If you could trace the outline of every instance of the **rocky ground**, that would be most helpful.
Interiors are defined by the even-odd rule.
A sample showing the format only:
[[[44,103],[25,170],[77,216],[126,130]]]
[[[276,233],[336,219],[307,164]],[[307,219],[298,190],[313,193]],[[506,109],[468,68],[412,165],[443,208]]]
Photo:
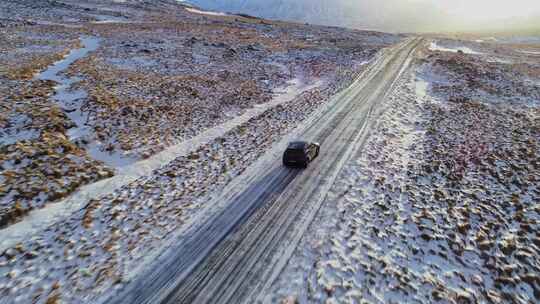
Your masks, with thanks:
[[[67,197],[82,186],[111,176],[125,164],[132,164],[241,115],[251,108],[265,105],[279,96],[281,91],[293,82],[315,87],[236,126],[219,138],[204,145],[105,197],[96,197],[80,210],[54,225],[3,251],[0,255],[0,303],[48,303],[92,301],[127,280],[144,258],[160,249],[171,234],[181,228],[206,204],[211,195],[241,173],[284,135],[326,102],[334,94],[351,82],[378,50],[399,40],[395,35],[275,22],[237,16],[211,16],[187,11],[174,1],[128,1],[124,3],[105,1],[90,1],[81,6],[75,1],[41,1],[10,0],[1,2],[0,33],[7,43],[2,45],[0,78],[2,105],[0,140],[0,226],[5,227],[22,220],[29,211]],[[83,39],[96,37],[97,49],[55,74],[57,81],[41,80],[38,75],[59,60],[84,46]],[[71,99],[67,108],[61,96],[77,96]],[[74,119],[75,113],[85,119]]]
[[[445,51],[431,51],[427,44],[416,64],[416,71],[402,79],[397,97],[387,101],[388,109],[373,132],[365,149],[352,159],[329,195],[327,201],[286,268],[267,295],[265,302],[305,303],[309,302],[398,303],[402,302],[443,303],[535,303],[540,300],[540,269],[538,263],[540,255],[540,209],[539,168],[540,152],[538,94],[537,59],[517,54],[523,46],[502,46],[470,43],[472,53],[457,52],[458,41],[436,41]],[[494,63],[487,50],[510,63]],[[508,51],[509,57],[500,56]]]

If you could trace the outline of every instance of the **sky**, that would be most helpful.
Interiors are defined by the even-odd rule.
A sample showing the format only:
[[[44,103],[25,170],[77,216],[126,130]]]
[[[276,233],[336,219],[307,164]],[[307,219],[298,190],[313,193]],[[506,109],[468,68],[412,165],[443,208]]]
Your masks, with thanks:
[[[430,3],[452,15],[461,16],[468,19],[481,21],[497,19],[504,19],[514,17],[519,17],[531,15],[533,13],[540,13],[540,0],[440,0],[436,1],[418,0],[403,0],[408,1]]]
[[[389,24],[389,29],[404,27],[424,31],[435,30],[458,31],[491,29],[492,28],[501,29],[519,27],[535,27],[540,29],[540,0],[348,0],[352,3],[371,2],[375,11],[380,10],[385,11],[384,23]]]

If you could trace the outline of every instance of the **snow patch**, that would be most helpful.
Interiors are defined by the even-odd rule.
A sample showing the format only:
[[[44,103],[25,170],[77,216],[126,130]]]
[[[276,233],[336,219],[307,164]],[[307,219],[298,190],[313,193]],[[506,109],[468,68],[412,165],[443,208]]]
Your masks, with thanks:
[[[415,87],[415,91],[417,96],[419,100],[424,100],[427,95],[429,84],[428,82],[421,78],[417,77],[416,80]]]
[[[216,16],[227,16],[228,14],[222,12],[218,12],[206,11],[193,8],[184,8],[188,11],[192,13],[207,15]]]
[[[87,97],[87,93],[83,90],[71,90],[72,85],[80,81],[78,77],[65,77],[60,74],[70,66],[75,61],[85,57],[88,53],[97,49],[99,45],[99,39],[92,37],[84,37],[80,39],[83,46],[82,48],[73,50],[64,59],[57,62],[36,77],[38,80],[50,80],[59,83],[55,87],[55,93],[52,99],[61,106],[68,116],[77,126],[68,130],[67,134],[72,141],[87,136],[90,132],[90,127],[85,124],[86,117],[81,108],[82,101]]]
[[[6,133],[4,130],[0,131],[0,147],[3,146],[11,145],[24,140],[29,140],[36,139],[39,137],[40,133],[38,130],[30,129],[26,130],[22,130],[14,131],[15,135],[9,135],[11,132],[8,130]]]
[[[477,52],[467,47],[448,48],[440,46],[435,42],[431,42],[430,47],[429,45],[429,50],[434,51],[451,52],[456,53],[460,51],[461,51],[466,54],[479,55],[480,55],[484,53]]]
[[[7,117],[7,122],[10,127],[2,128],[0,130],[0,146],[10,145],[23,140],[30,140],[38,138],[40,134],[39,130],[29,129],[25,128],[26,123],[32,119],[29,116],[24,114],[12,114]]]
[[[88,96],[86,91],[82,89],[72,90],[72,86],[82,80],[77,77],[66,77],[60,74],[64,71],[75,61],[85,57],[91,52],[96,50],[99,46],[99,39],[94,37],[83,37],[80,39],[83,47],[79,49],[73,50],[63,59],[55,63],[45,71],[35,77],[41,80],[51,80],[59,83],[55,88],[55,95],[51,98],[65,111],[67,116],[75,123],[76,127],[70,129],[66,132],[70,140],[76,142],[82,140],[91,141],[92,128],[86,124],[88,114],[81,109],[84,101]],[[86,150],[90,157],[102,161],[110,166],[115,167],[131,163],[135,160],[124,157],[118,153],[114,154],[101,152],[98,147],[99,142],[94,141],[89,144]]]
[[[520,50],[518,51],[525,54],[534,55],[540,55],[540,51],[536,51],[524,50]]]
[[[496,42],[499,40],[494,37],[488,37],[484,38],[473,40],[478,43],[491,42]]]
[[[38,74],[36,78],[40,80],[51,80],[60,83],[60,85],[64,84],[65,85],[72,80],[59,75],[62,71],[66,70],[69,66],[77,60],[85,57],[88,53],[97,49],[99,45],[99,39],[95,37],[83,37],[79,39],[83,45],[83,47],[79,49],[75,49],[71,51],[68,55],[61,60],[55,63],[45,71]]]
[[[130,23],[130,21],[128,21],[126,17],[122,17],[106,15],[95,15],[96,21],[92,21],[91,23],[95,24],[99,24],[118,23]]]

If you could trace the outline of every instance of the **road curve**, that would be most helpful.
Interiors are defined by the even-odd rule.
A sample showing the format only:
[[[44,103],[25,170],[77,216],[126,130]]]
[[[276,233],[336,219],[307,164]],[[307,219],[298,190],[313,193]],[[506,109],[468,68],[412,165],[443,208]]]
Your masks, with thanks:
[[[226,208],[209,219],[186,237],[164,256],[156,261],[155,266],[142,276],[129,284],[115,297],[106,303],[235,303],[256,301],[261,292],[267,289],[283,268],[304,232],[320,207],[327,193],[345,162],[351,154],[362,146],[371,125],[379,114],[378,105],[392,89],[401,72],[408,66],[412,54],[420,43],[422,39],[410,39],[385,51],[354,84],[339,95],[339,101],[311,124],[304,132],[303,138],[321,143],[321,153],[318,159],[305,170],[289,169],[281,166],[281,160],[276,158],[276,164],[261,177],[240,193],[230,197]]]

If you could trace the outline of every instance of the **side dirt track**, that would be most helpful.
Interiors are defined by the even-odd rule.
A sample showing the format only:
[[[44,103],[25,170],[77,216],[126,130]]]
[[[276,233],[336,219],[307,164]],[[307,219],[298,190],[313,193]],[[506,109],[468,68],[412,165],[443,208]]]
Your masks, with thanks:
[[[323,146],[319,159],[304,171],[282,168],[278,158],[269,168],[262,168],[245,191],[225,195],[224,199],[230,200],[229,207],[212,217],[189,236],[182,240],[156,260],[155,266],[123,289],[116,298],[107,300],[114,303],[139,303],[250,302],[256,299],[258,291],[271,282],[282,268],[325,197],[327,189],[332,185],[343,164],[355,150],[361,147],[372,124],[381,111],[377,106],[392,90],[395,82],[403,70],[407,68],[411,55],[420,43],[422,39],[411,39],[389,50],[366,71],[352,86],[336,97],[339,101],[323,115],[306,127],[302,137],[306,139],[320,142]]]

